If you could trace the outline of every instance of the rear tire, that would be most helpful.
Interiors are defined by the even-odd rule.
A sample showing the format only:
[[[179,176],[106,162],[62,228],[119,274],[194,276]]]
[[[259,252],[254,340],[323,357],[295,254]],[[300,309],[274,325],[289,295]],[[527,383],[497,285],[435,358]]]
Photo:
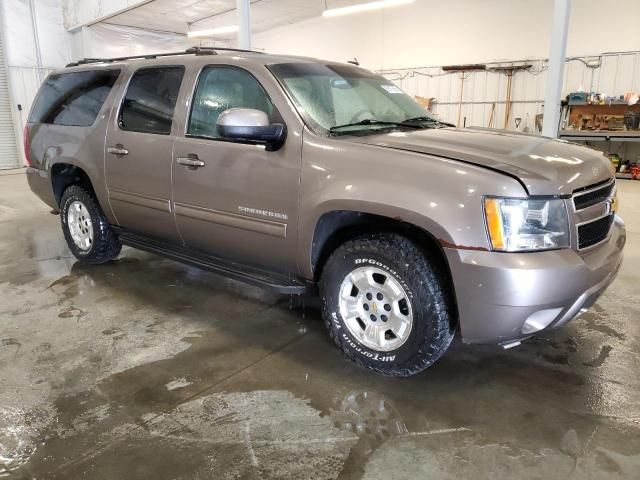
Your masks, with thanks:
[[[68,247],[78,260],[91,264],[100,264],[108,262],[117,257],[121,250],[122,246],[116,234],[111,227],[93,194],[78,185],[72,185],[64,191],[61,200],[61,210],[60,215],[62,228]]]
[[[331,336],[347,357],[359,365],[389,376],[409,376],[428,368],[445,353],[455,334],[455,308],[449,283],[439,261],[427,255],[408,239],[398,234],[368,234],[347,242],[336,249],[325,264],[319,284],[323,307],[323,315]]]

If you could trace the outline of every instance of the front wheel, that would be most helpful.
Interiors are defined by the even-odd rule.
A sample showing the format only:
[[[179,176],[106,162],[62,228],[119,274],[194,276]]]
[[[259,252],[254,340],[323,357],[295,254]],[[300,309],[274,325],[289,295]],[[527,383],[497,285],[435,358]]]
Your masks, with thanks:
[[[69,248],[77,259],[90,264],[99,264],[107,262],[117,257],[121,250],[122,246],[115,232],[114,232],[92,193],[78,185],[72,185],[64,191],[61,200],[61,210],[60,214],[63,232]]]
[[[332,337],[348,358],[365,367],[390,376],[409,376],[427,368],[442,356],[449,346],[455,333],[455,315],[448,283],[439,262],[423,253],[412,241],[398,234],[371,234],[348,241],[336,249],[325,264],[320,284],[324,318]]]

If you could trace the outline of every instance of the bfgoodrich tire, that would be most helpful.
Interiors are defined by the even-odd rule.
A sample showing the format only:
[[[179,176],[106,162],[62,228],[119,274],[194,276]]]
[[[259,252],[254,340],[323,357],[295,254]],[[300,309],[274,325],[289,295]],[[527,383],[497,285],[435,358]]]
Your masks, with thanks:
[[[325,264],[320,283],[324,318],[331,336],[347,357],[359,365],[389,376],[408,376],[428,368],[444,354],[454,337],[456,321],[451,292],[439,261],[428,256],[407,238],[398,234],[368,234],[347,242],[336,249]]]
[[[120,241],[110,225],[92,193],[78,185],[72,185],[64,191],[61,200],[61,222],[64,235],[69,248],[73,254],[78,260],[91,264],[101,264],[110,261],[118,256],[122,247]]]

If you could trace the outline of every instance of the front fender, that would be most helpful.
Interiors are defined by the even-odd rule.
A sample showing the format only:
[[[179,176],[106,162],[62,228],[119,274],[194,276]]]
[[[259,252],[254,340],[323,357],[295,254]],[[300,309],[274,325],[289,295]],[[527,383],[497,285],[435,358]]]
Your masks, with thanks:
[[[489,249],[482,208],[484,195],[526,196],[521,184],[513,178],[482,168],[431,155],[393,150],[378,146],[355,143],[344,137],[320,137],[305,133],[301,181],[298,263],[301,274],[308,278],[312,277],[312,264],[311,255],[315,228],[324,213],[341,210],[369,213],[409,223],[427,232],[441,243],[443,247],[482,250]]]

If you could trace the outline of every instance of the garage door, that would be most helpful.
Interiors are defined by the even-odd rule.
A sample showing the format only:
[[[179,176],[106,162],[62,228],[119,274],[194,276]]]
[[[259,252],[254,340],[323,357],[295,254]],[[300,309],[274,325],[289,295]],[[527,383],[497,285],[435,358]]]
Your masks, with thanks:
[[[19,166],[19,159],[15,140],[14,129],[11,112],[11,103],[9,99],[8,88],[8,78],[5,65],[3,41],[1,31],[0,34],[0,169],[15,168]]]

